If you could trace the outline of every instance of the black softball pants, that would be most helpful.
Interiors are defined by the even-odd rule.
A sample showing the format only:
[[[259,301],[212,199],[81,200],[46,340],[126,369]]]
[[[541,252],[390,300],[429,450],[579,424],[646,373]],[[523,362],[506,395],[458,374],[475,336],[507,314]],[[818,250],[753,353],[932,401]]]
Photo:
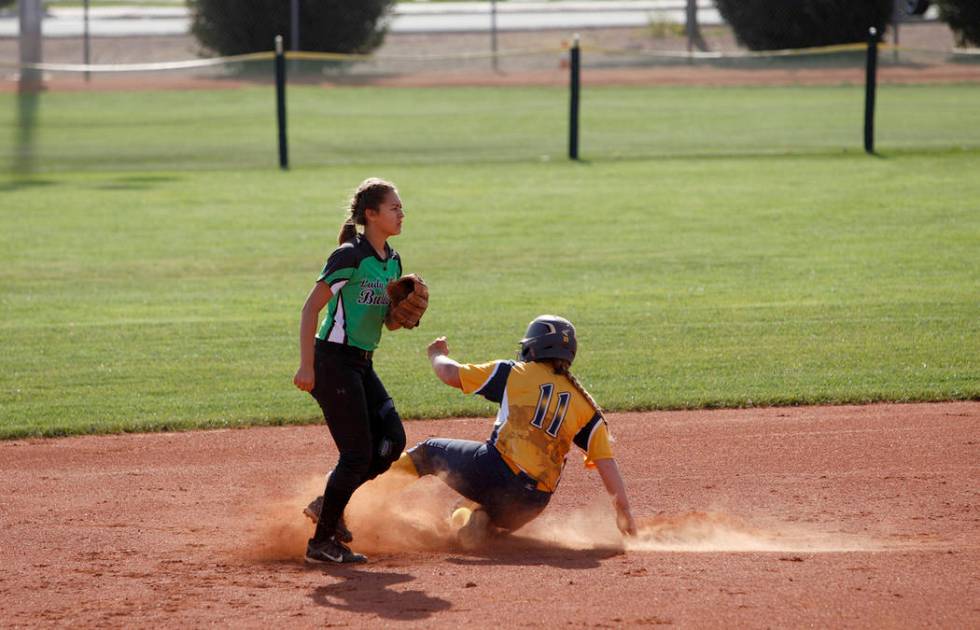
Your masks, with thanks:
[[[339,459],[326,484],[323,507],[313,539],[322,540],[333,535],[338,522],[352,495],[360,485],[384,472],[399,458],[405,447],[406,437],[402,423],[391,398],[373,369],[371,354],[352,347],[317,340],[315,352],[315,385],[312,394],[322,409],[328,428],[339,451]]]

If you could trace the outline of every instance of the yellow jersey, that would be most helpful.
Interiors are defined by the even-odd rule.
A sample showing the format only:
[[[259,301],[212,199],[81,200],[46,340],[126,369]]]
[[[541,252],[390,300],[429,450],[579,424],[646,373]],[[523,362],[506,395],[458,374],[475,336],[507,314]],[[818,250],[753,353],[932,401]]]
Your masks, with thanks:
[[[539,491],[553,492],[557,486],[572,443],[585,452],[585,466],[593,466],[596,460],[613,458],[606,421],[566,376],[555,374],[550,364],[542,362],[494,361],[490,363],[461,365],[459,371],[462,391],[467,394],[474,393],[501,405],[490,440],[515,474],[524,473],[537,481]]]

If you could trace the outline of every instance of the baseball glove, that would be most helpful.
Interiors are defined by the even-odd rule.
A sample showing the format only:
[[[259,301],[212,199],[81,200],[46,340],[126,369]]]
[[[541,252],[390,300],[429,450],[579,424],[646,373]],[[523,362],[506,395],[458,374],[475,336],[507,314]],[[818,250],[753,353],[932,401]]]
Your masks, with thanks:
[[[428,305],[428,289],[422,278],[414,274],[409,274],[388,283],[386,288],[390,301],[389,310],[387,316],[388,321],[410,329],[417,326]]]

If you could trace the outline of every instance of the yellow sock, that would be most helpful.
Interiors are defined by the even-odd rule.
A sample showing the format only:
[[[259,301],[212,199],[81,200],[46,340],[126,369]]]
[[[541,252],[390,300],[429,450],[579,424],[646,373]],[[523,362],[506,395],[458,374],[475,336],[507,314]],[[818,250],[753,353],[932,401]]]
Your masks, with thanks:
[[[402,453],[399,459],[390,466],[390,471],[395,472],[401,472],[417,478],[419,474],[410,456],[406,453]]]

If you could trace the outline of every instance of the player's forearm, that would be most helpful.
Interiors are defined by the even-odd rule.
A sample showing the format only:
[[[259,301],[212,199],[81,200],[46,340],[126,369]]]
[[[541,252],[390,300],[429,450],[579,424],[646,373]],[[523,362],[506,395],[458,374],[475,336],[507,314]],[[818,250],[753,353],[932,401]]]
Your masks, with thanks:
[[[314,361],[314,339],[320,312],[332,297],[332,292],[329,286],[322,282],[317,282],[311,290],[302,309],[299,334],[300,352],[300,368],[312,368]]]
[[[461,388],[461,382],[459,374],[459,363],[443,354],[435,354],[430,356],[430,360],[433,370],[438,378],[447,385],[457,388]]]
[[[307,304],[302,310],[299,334],[300,356],[300,366],[312,367],[314,362],[314,340],[318,316],[318,312],[314,312]]]
[[[612,495],[616,513],[616,522],[617,526],[623,534],[633,536],[637,534],[637,525],[631,511],[630,505],[623,480],[615,460],[610,458],[596,461],[596,465],[607,491]]]
[[[596,466],[607,492],[613,497],[618,508],[626,512],[630,512],[630,504],[624,482],[615,459],[605,459],[596,461]]]

